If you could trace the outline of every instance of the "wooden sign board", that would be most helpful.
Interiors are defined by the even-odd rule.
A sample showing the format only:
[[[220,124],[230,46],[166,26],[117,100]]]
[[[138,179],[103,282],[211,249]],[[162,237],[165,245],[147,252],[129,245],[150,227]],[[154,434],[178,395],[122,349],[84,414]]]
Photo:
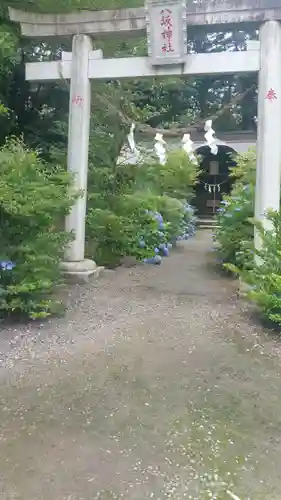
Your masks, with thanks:
[[[220,207],[220,200],[207,200],[206,205],[207,207],[216,208]]]
[[[209,174],[213,176],[217,176],[219,173],[219,165],[217,161],[212,161],[211,163],[210,161],[209,170]]]
[[[181,0],[175,0],[171,2],[170,0],[149,0],[146,6],[147,16],[146,26],[147,30],[148,52],[152,66],[175,64],[179,64],[183,63],[187,52],[186,15],[186,3]]]

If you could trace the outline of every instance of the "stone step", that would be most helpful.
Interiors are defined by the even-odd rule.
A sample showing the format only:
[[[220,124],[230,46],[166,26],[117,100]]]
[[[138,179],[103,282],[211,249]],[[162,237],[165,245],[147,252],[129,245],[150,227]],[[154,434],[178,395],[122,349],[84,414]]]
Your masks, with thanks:
[[[217,223],[216,219],[209,217],[199,217],[197,221],[197,225],[198,229],[202,229],[213,230],[217,227]]]
[[[210,230],[214,231],[216,228],[216,226],[209,226],[203,225],[205,226],[198,226],[197,230]]]

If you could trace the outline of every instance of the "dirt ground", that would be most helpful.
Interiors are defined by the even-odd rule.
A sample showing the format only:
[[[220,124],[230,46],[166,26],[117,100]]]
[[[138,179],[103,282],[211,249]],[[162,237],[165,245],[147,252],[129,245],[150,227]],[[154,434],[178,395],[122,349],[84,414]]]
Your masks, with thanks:
[[[46,323],[2,328],[0,338],[0,496],[1,500],[100,500],[123,499],[133,500],[158,499],[228,500],[230,490],[243,500],[281,500],[281,377],[281,339],[254,322],[246,306],[236,297],[235,282],[218,274],[214,265],[211,236],[208,232],[199,232],[195,239],[181,244],[160,267],[144,266],[107,272],[98,282],[72,288],[69,298],[69,309],[66,316]]]

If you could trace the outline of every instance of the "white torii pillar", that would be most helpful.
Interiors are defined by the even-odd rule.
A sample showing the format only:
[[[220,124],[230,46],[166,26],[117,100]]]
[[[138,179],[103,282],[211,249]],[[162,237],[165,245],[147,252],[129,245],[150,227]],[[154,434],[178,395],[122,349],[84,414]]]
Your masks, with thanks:
[[[91,86],[88,74],[88,69],[92,44],[91,38],[87,35],[79,34],[73,37],[72,46],[71,69],[69,105],[68,142],[67,164],[68,170],[74,177],[74,189],[81,194],[74,204],[69,215],[66,218],[66,231],[73,232],[74,236],[73,240],[68,246],[62,266],[66,274],[87,278],[97,273],[98,269],[94,261],[89,259],[84,259],[85,249],[85,226],[87,195],[88,158],[89,140],[90,118],[91,92]]]
[[[256,186],[255,193],[255,217],[258,221],[262,222],[264,226],[270,228],[266,220],[266,212],[271,209],[279,212],[280,206],[281,159],[281,25],[279,21],[268,21],[260,27],[260,60],[259,83],[258,106],[258,127],[257,150]],[[258,231],[255,231],[255,248],[261,249],[261,240]]]

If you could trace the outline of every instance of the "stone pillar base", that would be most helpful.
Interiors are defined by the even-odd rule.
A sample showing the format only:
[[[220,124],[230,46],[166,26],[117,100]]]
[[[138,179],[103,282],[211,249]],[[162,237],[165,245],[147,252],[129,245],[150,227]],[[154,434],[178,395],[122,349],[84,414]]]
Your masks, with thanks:
[[[90,280],[99,278],[100,272],[105,268],[101,267],[98,267],[94,261],[89,259],[84,259],[83,261],[71,262],[66,261],[61,263],[61,268],[67,279],[73,283],[86,283]]]

